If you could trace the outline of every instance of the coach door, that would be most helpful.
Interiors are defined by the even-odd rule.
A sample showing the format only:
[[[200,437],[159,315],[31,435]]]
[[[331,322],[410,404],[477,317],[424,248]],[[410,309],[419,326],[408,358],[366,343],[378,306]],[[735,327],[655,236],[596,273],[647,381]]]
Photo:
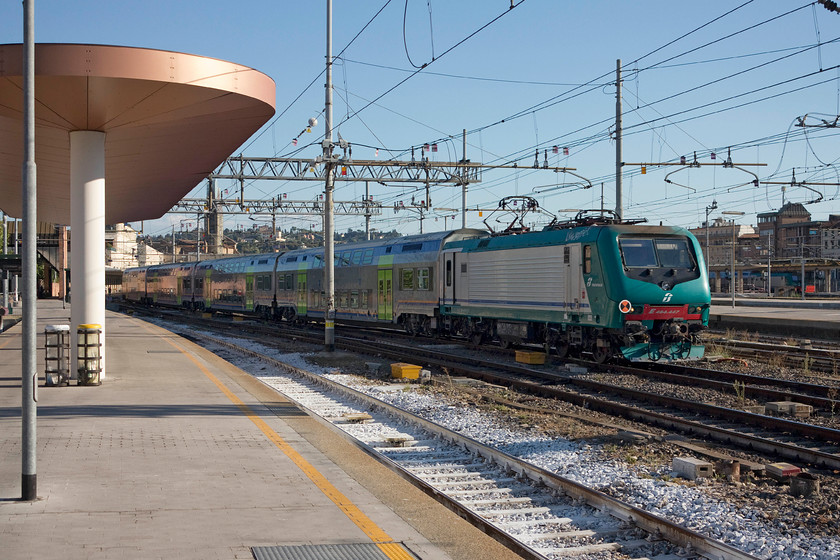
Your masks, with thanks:
[[[581,297],[581,245],[570,244],[564,247],[564,254],[566,295],[565,299],[567,304],[567,308],[574,311],[579,309],[579,304]]]
[[[245,309],[250,311],[254,309],[254,274],[249,272],[250,273],[246,273],[245,294]]]
[[[182,285],[184,278],[180,276],[176,268],[174,272],[175,276],[175,296],[176,304],[180,306],[182,303],[182,293],[183,295]]]
[[[211,280],[212,270],[208,264],[208,268],[206,269],[204,278],[202,282],[204,301],[205,307],[211,307],[213,302],[212,295],[212,284]]]
[[[378,296],[378,305],[377,311],[379,320],[391,321],[393,318],[393,292],[392,277],[393,273],[392,269],[378,269],[378,286],[377,290]]]
[[[297,277],[297,314],[301,317],[307,315],[307,276],[306,272],[298,272]]]
[[[455,252],[449,252],[444,254],[444,258],[442,275],[443,295],[443,305],[450,305],[455,303]]]

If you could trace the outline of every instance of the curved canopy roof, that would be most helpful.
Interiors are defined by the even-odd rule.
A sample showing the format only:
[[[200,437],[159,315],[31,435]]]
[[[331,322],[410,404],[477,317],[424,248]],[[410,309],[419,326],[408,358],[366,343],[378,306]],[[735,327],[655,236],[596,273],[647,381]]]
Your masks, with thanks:
[[[109,224],[160,217],[203,179],[275,113],[275,85],[271,78],[253,69],[221,60],[180,53],[131,47],[73,44],[36,44],[35,71],[37,201],[39,221],[70,224],[70,132],[80,130],[105,131],[105,221]],[[22,215],[23,115],[22,44],[0,45],[0,209],[13,216]]]

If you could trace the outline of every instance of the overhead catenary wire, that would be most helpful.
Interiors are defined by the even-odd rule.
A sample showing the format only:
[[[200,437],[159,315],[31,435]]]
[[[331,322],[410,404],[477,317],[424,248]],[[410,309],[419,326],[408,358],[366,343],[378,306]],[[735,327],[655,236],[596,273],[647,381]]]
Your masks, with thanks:
[[[274,119],[257,134],[244,146],[243,150],[248,148],[254,144],[262,135],[268,129],[276,124],[279,120],[325,73],[327,69],[323,69],[312,80]],[[393,0],[387,0],[379,9],[338,54],[335,58],[339,58],[373,22]]]
[[[609,140],[609,128],[605,126],[603,130],[594,131],[592,128],[588,129],[594,133],[591,135],[583,135],[586,137],[579,137],[579,135],[565,136],[566,140],[562,141],[562,145],[568,144],[571,146],[577,146],[578,150],[575,153],[585,150],[590,150],[599,144]],[[689,112],[685,113],[677,113],[663,110],[659,113],[665,113],[661,116],[667,117],[676,114],[680,116],[675,117],[671,117],[671,121],[657,119],[643,120],[644,126],[639,127],[646,129],[637,131],[640,132],[645,132],[648,130],[667,130],[673,127],[673,121],[685,117],[692,117],[687,119],[678,121],[682,123],[695,118],[702,118],[709,115],[720,114],[720,113],[716,111],[705,115],[695,115]],[[533,157],[533,148],[522,148],[520,152],[516,154],[518,159],[525,158],[529,158]],[[388,144],[377,139],[374,141],[379,143],[375,148],[387,149],[395,149]],[[717,100],[722,104],[710,107],[723,110],[724,113],[727,110],[732,110],[732,108],[724,108],[721,105],[732,100]],[[360,119],[360,124],[368,129],[370,133],[376,136],[368,123],[365,123],[364,120]],[[553,140],[547,140],[549,141],[537,142],[543,146],[549,146]],[[349,110],[348,111],[348,115],[344,122],[351,119],[355,113],[355,112],[351,115]],[[649,66],[646,68],[653,69],[659,69],[666,65],[660,64],[660,66],[653,67]],[[752,101],[750,102],[759,103],[767,99],[772,99],[773,97]],[[508,161],[504,158],[500,158],[496,161]],[[798,137],[804,142],[808,141],[803,137]],[[609,119],[604,121],[599,124],[607,124]],[[354,146],[364,145],[362,144],[354,142]],[[303,150],[295,150],[295,153],[301,153]],[[407,153],[407,148],[400,148],[405,151],[402,153]],[[521,175],[525,176],[524,167],[521,173]],[[441,134],[442,138],[450,135]],[[814,147],[819,151],[819,146],[815,145]],[[702,111],[702,109],[695,109],[695,111]],[[818,84],[805,87],[814,87]],[[432,73],[427,71],[427,75]],[[813,138],[817,138],[816,133]],[[348,97],[350,94],[348,91],[347,93]],[[655,106],[650,109],[654,110]],[[484,184],[490,185],[489,182]],[[347,89],[345,86],[345,92]],[[350,108],[348,104],[348,109]]]

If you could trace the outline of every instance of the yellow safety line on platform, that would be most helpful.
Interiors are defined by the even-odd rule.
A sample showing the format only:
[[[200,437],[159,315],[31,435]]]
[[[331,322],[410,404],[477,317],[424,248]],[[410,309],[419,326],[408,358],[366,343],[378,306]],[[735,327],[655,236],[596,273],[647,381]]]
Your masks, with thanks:
[[[160,336],[189,359],[270,439],[286,456],[300,468],[303,472],[348,518],[368,536],[387,557],[393,560],[411,560],[415,558],[401,544],[394,542],[392,538],[380,528],[334,486],[312,465],[266,423],[259,415],[239,398],[189,352],[167,337]]]

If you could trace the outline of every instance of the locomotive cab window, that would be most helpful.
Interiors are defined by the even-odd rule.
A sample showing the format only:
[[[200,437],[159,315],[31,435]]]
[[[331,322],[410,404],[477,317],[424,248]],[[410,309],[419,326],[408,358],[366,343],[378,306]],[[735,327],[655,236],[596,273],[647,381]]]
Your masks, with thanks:
[[[698,278],[700,274],[693,248],[687,237],[653,237],[645,238],[637,237],[619,238],[619,248],[626,276],[633,279],[656,284],[666,291],[681,283]]]
[[[679,239],[658,239],[654,241],[661,266],[671,268],[694,268],[694,263],[685,239],[677,238]]]
[[[619,240],[623,263],[626,268],[674,268],[691,269],[695,268],[695,263],[686,238],[652,238],[648,239],[624,238]]]
[[[620,239],[619,244],[625,268],[640,268],[657,267],[657,262],[652,239]]]

